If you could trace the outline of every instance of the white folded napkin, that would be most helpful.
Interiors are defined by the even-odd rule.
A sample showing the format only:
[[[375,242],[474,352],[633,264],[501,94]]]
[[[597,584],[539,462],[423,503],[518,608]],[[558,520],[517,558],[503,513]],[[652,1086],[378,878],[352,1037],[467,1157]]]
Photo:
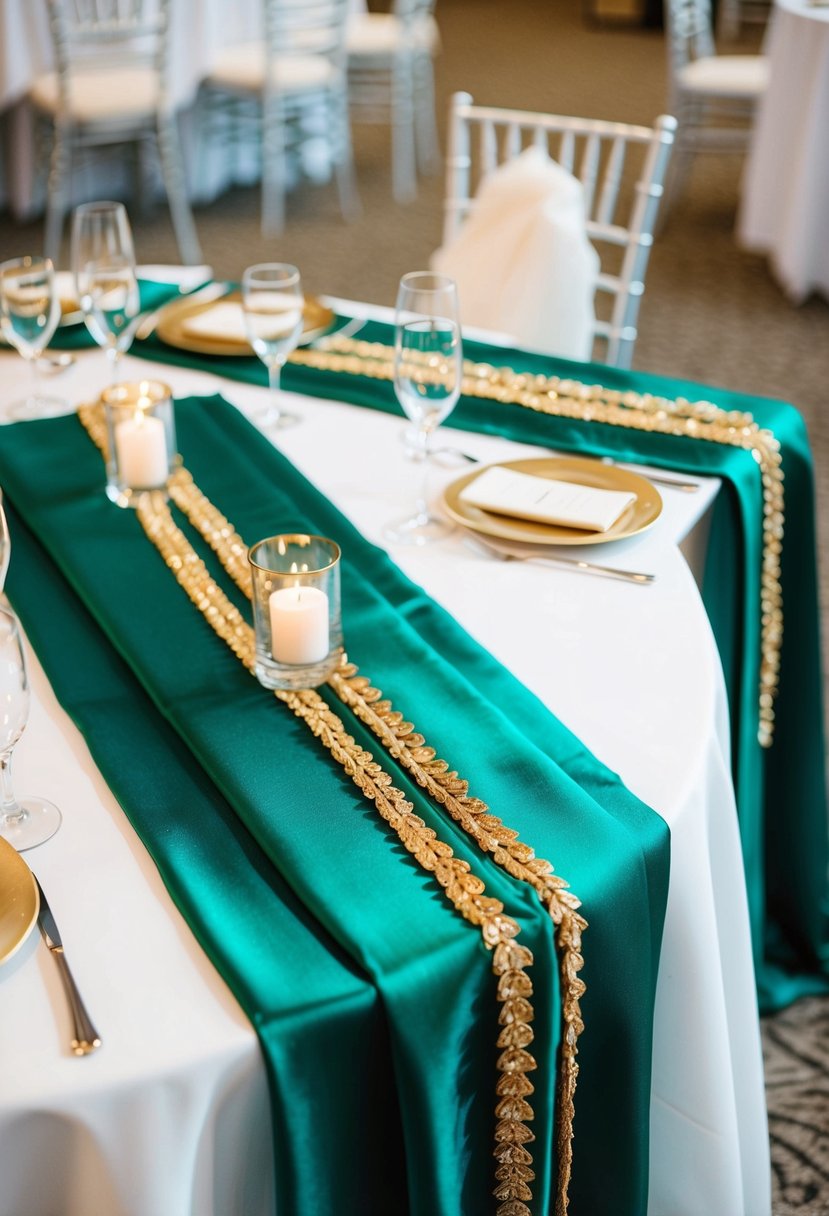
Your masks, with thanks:
[[[64,312],[76,310],[80,307],[78,300],[74,274],[67,271],[57,271],[54,276],[55,291]]]
[[[583,361],[591,356],[595,320],[594,297],[600,259],[586,236],[584,195],[581,182],[534,145],[499,167],[481,181],[473,209],[453,240],[432,255],[432,268],[457,280],[462,323],[512,333],[523,346]]]
[[[245,327],[242,306],[238,302],[223,300],[194,315],[183,318],[181,325],[184,332],[190,336],[244,344],[249,342]]]
[[[605,490],[574,483],[534,476],[499,466],[490,466],[461,491],[459,499],[492,512],[544,523],[558,524],[577,529],[602,532],[608,530],[637,496],[632,492]]]

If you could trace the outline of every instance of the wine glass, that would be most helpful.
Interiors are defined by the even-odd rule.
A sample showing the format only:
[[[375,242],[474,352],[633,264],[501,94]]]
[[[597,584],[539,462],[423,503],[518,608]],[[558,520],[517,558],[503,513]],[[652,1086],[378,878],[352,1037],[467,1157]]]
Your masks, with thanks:
[[[87,328],[98,345],[104,348],[110,361],[113,385],[118,382],[119,357],[132,345],[140,310],[140,301],[132,234],[124,204],[109,202],[95,202],[79,206],[74,212],[72,232],[72,263],[78,296]]]
[[[454,527],[448,521],[431,513],[428,506],[427,483],[429,449],[432,435],[453,409],[459,397],[462,377],[462,349],[456,283],[446,276],[429,272],[413,272],[403,276],[399,285],[395,322],[394,388],[406,416],[414,425],[411,457],[423,467],[420,492],[411,515],[385,529],[384,535],[390,542],[420,545],[445,536]]]
[[[34,795],[17,800],[12,787],[11,770],[12,751],[22,734],[28,720],[30,693],[22,643],[16,618],[8,608],[0,605],[0,834],[20,852],[34,847],[49,839],[60,827],[61,815],[57,807],[40,797]]]
[[[53,263],[48,258],[27,256],[3,262],[0,266],[0,329],[8,342],[30,363],[32,370],[33,390],[29,397],[13,403],[7,411],[11,418],[30,419],[53,413],[65,405],[62,400],[41,395],[38,360],[55,332],[60,315],[60,304],[55,288]]]
[[[2,488],[0,488],[0,597],[2,596],[10,559],[10,537],[6,518],[3,507],[3,501]]]
[[[299,421],[298,416],[280,409],[280,386],[281,370],[290,353],[297,345],[303,326],[303,296],[300,273],[295,266],[285,263],[260,263],[245,270],[242,282],[242,302],[245,327],[251,346],[267,368],[270,388],[270,405],[259,421],[268,429],[289,426]]]

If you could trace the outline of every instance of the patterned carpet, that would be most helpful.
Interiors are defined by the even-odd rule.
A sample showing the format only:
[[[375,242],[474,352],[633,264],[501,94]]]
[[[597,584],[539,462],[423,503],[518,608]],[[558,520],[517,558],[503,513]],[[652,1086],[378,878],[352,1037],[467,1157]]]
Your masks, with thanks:
[[[793,401],[805,415],[816,459],[825,656],[829,645],[829,302],[816,298],[793,308],[770,276],[764,259],[740,250],[733,235],[742,168],[737,157],[710,157],[697,160],[689,184],[655,244],[641,314],[635,367]],[[438,0],[442,44],[437,83],[439,115],[442,124],[451,92],[465,88],[478,102],[647,123],[665,108],[665,44],[661,32],[637,27],[597,27],[586,24],[576,0]],[[307,289],[392,304],[400,274],[423,266],[440,241],[442,179],[423,180],[417,201],[402,208],[390,199],[388,133],[384,128],[357,127],[354,146],[364,214],[348,227],[342,222],[331,186],[302,185],[289,199],[287,231],[279,239],[263,240],[258,227],[259,197],[255,189],[237,189],[198,209],[196,217],[205,255],[220,277],[239,278],[245,266],[260,260],[288,259],[301,267]],[[827,1216],[829,1212],[829,999],[807,999],[764,1023],[776,1216]],[[166,210],[162,206],[152,215],[135,219],[138,259],[151,262],[177,259]],[[41,248],[41,224],[17,225],[0,215],[0,258]],[[743,50],[757,46],[757,34],[740,45]],[[710,1216],[745,1216],[725,1211]]]

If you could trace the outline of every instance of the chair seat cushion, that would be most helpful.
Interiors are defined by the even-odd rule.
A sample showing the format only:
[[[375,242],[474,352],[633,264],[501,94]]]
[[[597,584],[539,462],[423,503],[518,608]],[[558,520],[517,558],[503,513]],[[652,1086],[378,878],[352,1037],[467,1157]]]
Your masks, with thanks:
[[[389,58],[406,47],[406,29],[398,17],[389,13],[356,13],[349,18],[346,43],[349,58]],[[433,55],[438,51],[440,39],[437,25],[433,17],[416,22],[411,31],[411,49],[428,52]]]
[[[719,55],[701,58],[687,64],[679,71],[678,78],[682,89],[705,95],[728,97],[736,99],[757,99],[767,87],[769,75],[768,61],[763,55]]]
[[[217,58],[207,80],[208,85],[250,92],[262,92],[265,82],[265,51],[263,42],[251,42],[228,47]],[[277,87],[280,91],[299,92],[318,89],[331,83],[335,78],[336,70],[330,61],[322,55],[277,56],[276,77]]]
[[[64,116],[80,123],[117,123],[122,120],[130,120],[154,116],[159,103],[160,93],[157,74],[151,67],[97,68],[72,72],[70,78],[69,113]],[[35,78],[28,94],[36,108],[54,115],[62,110],[57,73],[46,73]]]

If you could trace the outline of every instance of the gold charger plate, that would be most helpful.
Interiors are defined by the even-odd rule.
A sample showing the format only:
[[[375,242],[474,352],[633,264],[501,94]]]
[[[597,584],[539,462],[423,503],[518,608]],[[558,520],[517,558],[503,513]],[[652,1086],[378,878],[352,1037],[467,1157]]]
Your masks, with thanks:
[[[604,464],[599,460],[571,457],[541,457],[499,462],[499,467],[540,477],[585,485],[593,488],[632,492],[637,496],[607,531],[597,532],[526,520],[487,511],[461,499],[461,491],[483,472],[483,467],[466,474],[449,485],[444,492],[444,507],[452,519],[466,527],[486,535],[517,542],[552,545],[583,545],[605,543],[632,536],[651,526],[662,512],[662,500],[656,488],[643,476],[617,466]]]
[[[9,960],[22,945],[36,924],[39,908],[39,895],[34,877],[26,863],[17,851],[4,839],[0,836],[0,965]]]
[[[187,321],[220,303],[231,302],[241,302],[241,294],[237,291],[210,301],[191,301],[185,298],[166,307],[163,316],[156,327],[155,332],[161,341],[168,345],[191,353],[221,356],[250,356],[254,353],[248,342],[230,338],[222,339],[188,333],[185,327]],[[334,318],[333,310],[323,305],[315,297],[305,296],[303,310],[303,332],[300,338],[300,344],[309,341],[329,327]]]

